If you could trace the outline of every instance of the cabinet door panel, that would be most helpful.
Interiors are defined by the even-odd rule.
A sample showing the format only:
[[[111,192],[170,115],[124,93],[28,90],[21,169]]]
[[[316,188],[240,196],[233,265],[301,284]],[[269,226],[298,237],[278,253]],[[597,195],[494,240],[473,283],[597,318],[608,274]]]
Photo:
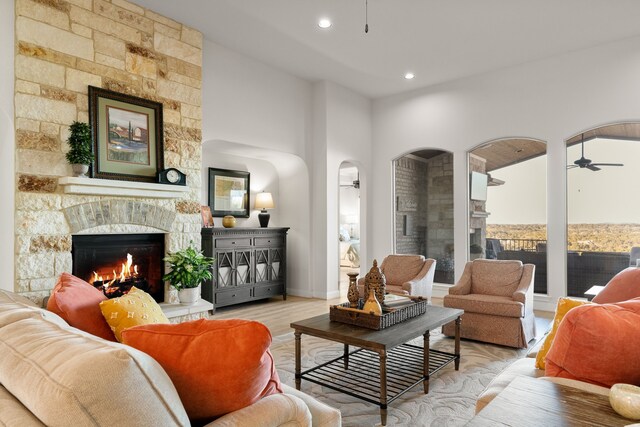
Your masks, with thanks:
[[[233,286],[233,270],[234,272],[233,251],[224,252],[218,251],[216,254],[216,259],[217,271],[215,279],[215,284],[216,288],[223,288]]]
[[[269,279],[269,249],[256,249],[255,254],[255,283],[267,282]]]
[[[283,256],[283,248],[275,248],[270,250],[270,280],[273,281],[281,280],[283,273],[283,261],[282,263]]]
[[[247,284],[252,282],[251,275],[251,250],[245,250],[241,251],[235,251],[235,268],[236,272],[235,279],[235,285],[237,286]]]

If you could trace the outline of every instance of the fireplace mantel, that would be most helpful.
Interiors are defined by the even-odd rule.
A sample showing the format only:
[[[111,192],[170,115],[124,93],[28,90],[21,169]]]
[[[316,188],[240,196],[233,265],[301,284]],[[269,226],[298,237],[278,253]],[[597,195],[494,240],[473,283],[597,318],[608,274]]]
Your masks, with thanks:
[[[69,177],[62,177],[58,179],[58,184],[63,187],[64,193],[69,194],[97,195],[120,196],[173,199],[183,197],[184,193],[189,192],[189,187],[154,183],[114,180],[91,178]]]

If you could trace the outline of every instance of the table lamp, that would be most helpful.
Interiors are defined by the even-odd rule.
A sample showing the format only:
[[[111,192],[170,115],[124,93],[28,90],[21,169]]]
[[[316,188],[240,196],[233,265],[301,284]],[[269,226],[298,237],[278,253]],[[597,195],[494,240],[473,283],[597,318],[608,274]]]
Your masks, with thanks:
[[[262,209],[258,216],[259,221],[261,227],[267,227],[269,222],[270,216],[266,209],[270,209],[274,208],[273,199],[271,193],[267,192],[261,192],[256,195],[255,204],[255,209]]]

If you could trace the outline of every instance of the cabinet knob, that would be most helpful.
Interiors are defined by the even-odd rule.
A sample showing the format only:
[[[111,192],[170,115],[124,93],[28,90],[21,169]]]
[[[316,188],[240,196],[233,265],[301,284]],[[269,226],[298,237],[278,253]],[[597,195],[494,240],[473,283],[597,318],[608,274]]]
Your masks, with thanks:
[[[233,299],[235,296],[236,298],[236,294],[232,294]]]

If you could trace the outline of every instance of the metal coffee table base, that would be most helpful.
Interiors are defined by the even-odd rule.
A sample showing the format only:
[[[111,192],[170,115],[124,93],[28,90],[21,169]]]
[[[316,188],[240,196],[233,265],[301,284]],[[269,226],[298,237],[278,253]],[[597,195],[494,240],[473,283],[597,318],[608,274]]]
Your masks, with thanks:
[[[413,387],[423,383],[424,393],[429,393],[429,377],[453,361],[456,371],[460,368],[459,317],[456,322],[455,353],[450,353],[429,349],[429,333],[424,334],[424,348],[406,343],[388,350],[368,350],[360,348],[349,352],[349,345],[344,344],[344,354],[320,365],[301,372],[300,361],[301,332],[295,332],[296,371],[295,380],[298,391],[303,379],[380,406],[381,424],[386,426],[388,405]]]

